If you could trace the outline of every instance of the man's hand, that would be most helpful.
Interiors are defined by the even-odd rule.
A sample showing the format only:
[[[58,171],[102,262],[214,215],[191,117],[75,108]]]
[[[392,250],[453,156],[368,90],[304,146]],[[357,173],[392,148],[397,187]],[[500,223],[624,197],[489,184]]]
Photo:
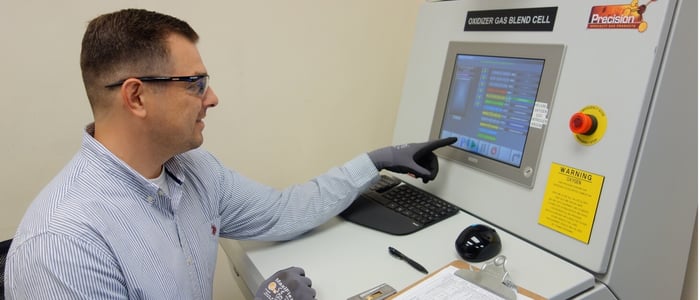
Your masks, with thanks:
[[[296,267],[291,267],[277,272],[262,283],[255,295],[255,300],[306,300],[315,299],[316,291],[311,286],[311,280],[306,277],[303,269]]]
[[[407,173],[415,177],[421,178],[424,183],[434,179],[438,172],[438,163],[437,158],[433,151],[438,148],[452,144],[458,140],[454,137],[420,143],[413,143],[381,148],[368,153],[370,158],[376,166],[378,170],[385,169],[398,173]]]

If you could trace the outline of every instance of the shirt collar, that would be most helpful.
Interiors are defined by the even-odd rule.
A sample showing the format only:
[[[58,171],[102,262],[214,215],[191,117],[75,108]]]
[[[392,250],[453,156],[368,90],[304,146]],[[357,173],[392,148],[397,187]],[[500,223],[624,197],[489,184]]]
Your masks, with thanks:
[[[104,172],[115,178],[122,180],[132,186],[136,187],[140,187],[142,192],[148,195],[155,195],[158,191],[159,187],[148,180],[115,155],[107,148],[94,138],[94,123],[87,125],[84,131],[83,136],[81,152],[88,160],[95,162],[95,165],[103,169]]]
[[[127,164],[116,156],[102,144],[94,138],[95,127],[93,123],[89,123],[85,128],[83,135],[83,139],[82,146],[84,154],[88,157],[100,162],[107,172],[115,172],[118,177],[120,175],[126,177],[129,181],[134,180],[139,183],[151,193],[157,193],[158,187],[137,172]],[[164,165],[166,174],[178,184],[181,185],[184,181],[184,171],[178,162],[179,158],[176,156],[166,161]]]

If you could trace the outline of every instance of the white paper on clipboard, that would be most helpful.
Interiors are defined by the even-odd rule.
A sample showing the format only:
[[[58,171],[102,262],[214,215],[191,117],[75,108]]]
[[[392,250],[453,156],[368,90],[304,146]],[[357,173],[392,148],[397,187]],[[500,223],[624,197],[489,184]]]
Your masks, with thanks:
[[[452,266],[447,266],[437,273],[431,276],[417,285],[395,297],[391,300],[433,300],[456,299],[481,300],[502,300],[503,298],[485,289],[454,274],[459,268]],[[532,300],[533,298],[517,293],[517,300]]]

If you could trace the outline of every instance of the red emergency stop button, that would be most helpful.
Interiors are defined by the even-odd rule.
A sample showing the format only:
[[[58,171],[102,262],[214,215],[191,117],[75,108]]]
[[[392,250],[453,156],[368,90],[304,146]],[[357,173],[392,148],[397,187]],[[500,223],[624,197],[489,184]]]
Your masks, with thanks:
[[[572,115],[569,122],[569,126],[571,131],[576,134],[586,135],[590,135],[596,131],[597,127],[597,122],[596,118],[592,115],[586,114],[581,112],[577,112]]]

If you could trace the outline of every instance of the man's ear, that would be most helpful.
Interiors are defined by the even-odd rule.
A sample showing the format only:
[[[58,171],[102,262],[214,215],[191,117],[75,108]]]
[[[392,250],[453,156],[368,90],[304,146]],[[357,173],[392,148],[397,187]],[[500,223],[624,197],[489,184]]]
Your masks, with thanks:
[[[144,91],[144,86],[143,82],[139,80],[134,78],[130,78],[125,81],[121,86],[120,92],[121,94],[122,105],[130,112],[134,115],[138,117],[145,117],[147,112],[143,99]]]

